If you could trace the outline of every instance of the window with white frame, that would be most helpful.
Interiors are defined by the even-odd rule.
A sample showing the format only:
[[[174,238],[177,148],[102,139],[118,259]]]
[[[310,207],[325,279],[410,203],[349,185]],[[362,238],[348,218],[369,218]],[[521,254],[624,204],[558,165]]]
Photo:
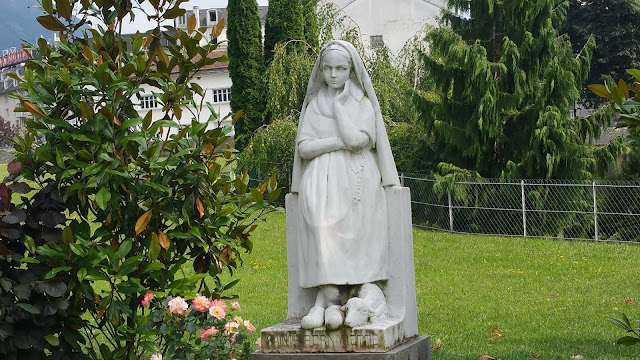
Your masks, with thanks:
[[[213,98],[213,103],[222,103],[229,102],[230,100],[231,93],[230,88],[226,88],[222,89],[214,89],[212,90]]]
[[[217,22],[217,12],[215,9],[211,9],[209,10],[208,11],[208,24],[212,24]]]
[[[187,20],[186,15],[182,15],[176,18],[176,22],[177,26],[175,27],[186,27]]]
[[[140,107],[143,109],[153,109],[158,107],[155,96],[153,95],[142,95],[141,98]]]
[[[25,117],[19,117],[17,121],[17,126],[20,128],[25,128],[26,126],[26,122]]]

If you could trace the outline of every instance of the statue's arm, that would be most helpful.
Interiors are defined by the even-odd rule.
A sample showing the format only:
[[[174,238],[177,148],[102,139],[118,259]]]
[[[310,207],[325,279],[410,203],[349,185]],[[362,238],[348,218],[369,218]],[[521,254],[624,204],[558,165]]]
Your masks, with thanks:
[[[308,160],[312,159],[316,157],[325,153],[341,150],[347,149],[347,147],[340,137],[328,137],[330,138],[313,139],[309,139],[303,140],[298,143],[298,150],[301,158]]]
[[[339,132],[344,143],[350,150],[359,150],[365,147],[370,142],[369,136],[362,130],[355,126],[355,122],[346,115],[343,107],[339,105],[335,106],[335,110]]]

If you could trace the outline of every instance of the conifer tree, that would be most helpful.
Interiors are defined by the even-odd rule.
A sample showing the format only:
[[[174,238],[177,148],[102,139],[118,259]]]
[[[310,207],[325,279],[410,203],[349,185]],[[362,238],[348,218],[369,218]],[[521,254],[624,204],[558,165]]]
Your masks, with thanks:
[[[319,45],[319,28],[316,10],[317,0],[302,0],[302,12],[304,20],[304,36],[306,41],[313,50],[318,51]]]
[[[273,56],[274,45],[280,42],[285,42],[291,40],[301,40],[305,39],[304,30],[304,22],[300,0],[270,0],[265,27],[265,36],[264,51],[266,63],[270,63]]]
[[[236,125],[235,132],[235,141],[237,149],[241,149],[248,143],[248,139],[262,123],[266,102],[266,87],[264,78],[265,68],[264,59],[262,55],[262,45],[261,24],[256,0],[231,0],[228,4],[228,18],[227,35],[228,39],[229,71],[232,82],[230,104],[232,111],[244,110]]]
[[[599,149],[585,144],[585,139],[597,138],[600,134],[601,125],[608,122],[609,117],[601,113],[589,118],[571,118],[571,110],[588,72],[594,43],[591,38],[577,54],[573,52],[568,36],[559,36],[555,28],[566,14],[568,2],[558,0],[512,0],[498,2],[494,0],[448,0],[449,10],[442,14],[447,25],[429,31],[426,37],[431,52],[423,57],[424,65],[435,86],[436,101],[416,93],[415,99],[422,120],[433,137],[433,150],[437,155],[441,172],[474,171],[486,177],[586,179],[592,177],[602,159],[611,160],[620,143]]]

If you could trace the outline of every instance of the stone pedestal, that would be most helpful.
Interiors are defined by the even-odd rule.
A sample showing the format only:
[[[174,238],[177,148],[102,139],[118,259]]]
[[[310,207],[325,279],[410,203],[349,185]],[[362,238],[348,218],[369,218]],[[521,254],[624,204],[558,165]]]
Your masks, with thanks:
[[[366,352],[352,353],[274,353],[255,352],[251,355],[250,360],[318,360],[322,359],[337,360],[431,360],[431,351],[430,338],[427,336],[420,336],[398,346],[389,351],[381,353]]]
[[[279,353],[298,352],[386,352],[402,343],[404,331],[402,321],[397,320],[376,324],[368,324],[364,326],[353,328],[345,327],[335,330],[328,330],[323,327],[315,329],[301,329],[299,320],[289,320],[261,331],[262,342],[262,351],[266,353],[275,352]]]

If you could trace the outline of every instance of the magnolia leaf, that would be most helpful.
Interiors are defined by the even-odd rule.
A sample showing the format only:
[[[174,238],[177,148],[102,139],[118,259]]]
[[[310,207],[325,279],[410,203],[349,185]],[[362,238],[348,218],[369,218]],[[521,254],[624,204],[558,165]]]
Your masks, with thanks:
[[[200,220],[204,215],[204,208],[203,204],[199,198],[200,197],[196,197],[196,202],[195,200],[197,210],[199,215]]]
[[[607,88],[604,85],[600,84],[594,84],[586,86],[592,91],[592,92],[601,97],[608,98],[606,99],[611,99],[611,94]]]
[[[234,115],[233,114],[232,125],[236,126],[235,125],[239,119],[242,115],[244,110],[240,109]]]
[[[72,8],[71,4],[69,0],[55,0],[56,4],[56,7],[58,14],[68,21],[70,21],[72,16]]]
[[[145,230],[151,218],[152,212],[152,210],[149,210],[139,217],[135,225],[135,231],[136,235],[140,234],[141,232]]]
[[[277,180],[275,174],[276,173],[272,173],[270,180],[269,187],[270,185],[270,190],[274,190],[276,188],[277,184]]]
[[[166,234],[163,232],[159,230],[158,231],[158,239],[159,245],[167,251],[169,250],[170,245],[170,241]]]
[[[640,81],[640,69],[626,69],[626,72],[633,76],[636,80]]]
[[[159,243],[159,239],[157,235],[158,234],[153,233],[152,236],[149,247],[149,254],[152,261],[156,260],[160,254],[161,246]]]
[[[67,29],[66,28],[62,22],[61,22],[55,17],[51,15],[46,15],[44,16],[40,16],[36,17],[36,20],[46,29],[52,31],[64,31]]]
[[[27,101],[23,100],[22,104],[30,113],[39,118],[44,119],[48,119],[48,117],[41,108]]]
[[[211,34],[212,39],[214,38],[218,38],[221,34],[225,26],[225,22],[224,18],[223,18],[218,21],[218,22],[213,28]]]
[[[71,227],[67,226],[63,229],[62,234],[62,239],[63,243],[68,245],[72,240],[73,236],[73,233]]]
[[[106,210],[107,207],[111,199],[111,192],[107,188],[103,186],[96,194],[96,195],[95,199],[98,205],[102,210]]]
[[[77,272],[77,275],[78,281],[82,282],[86,276],[87,274],[87,269],[83,267],[84,268],[80,268]]]
[[[182,9],[178,6],[174,6],[174,7],[167,10],[162,16],[166,19],[174,19],[185,14],[187,10],[183,9]]]
[[[621,94],[624,99],[628,99],[629,97],[629,91],[628,87],[626,83],[623,79],[619,79],[618,83],[618,87]]]
[[[190,16],[187,22],[187,30],[188,34],[194,33],[193,32],[197,25],[197,21],[195,15],[196,14],[194,14]]]
[[[153,117],[152,111],[148,111],[144,118],[143,122],[142,123],[143,130],[147,130],[151,124]]]
[[[92,52],[87,46],[83,45],[82,48],[82,53],[86,60],[91,63],[93,62],[93,54]]]
[[[53,4],[52,0],[42,0],[42,6],[45,11],[50,14],[53,14],[54,11]]]
[[[203,152],[208,155],[209,154],[214,150],[214,148],[212,144],[210,143],[208,143],[204,148]]]
[[[158,57],[158,58],[164,65],[168,67],[169,65],[170,60],[169,60],[168,56],[164,50],[162,46],[160,46],[157,51]]]

